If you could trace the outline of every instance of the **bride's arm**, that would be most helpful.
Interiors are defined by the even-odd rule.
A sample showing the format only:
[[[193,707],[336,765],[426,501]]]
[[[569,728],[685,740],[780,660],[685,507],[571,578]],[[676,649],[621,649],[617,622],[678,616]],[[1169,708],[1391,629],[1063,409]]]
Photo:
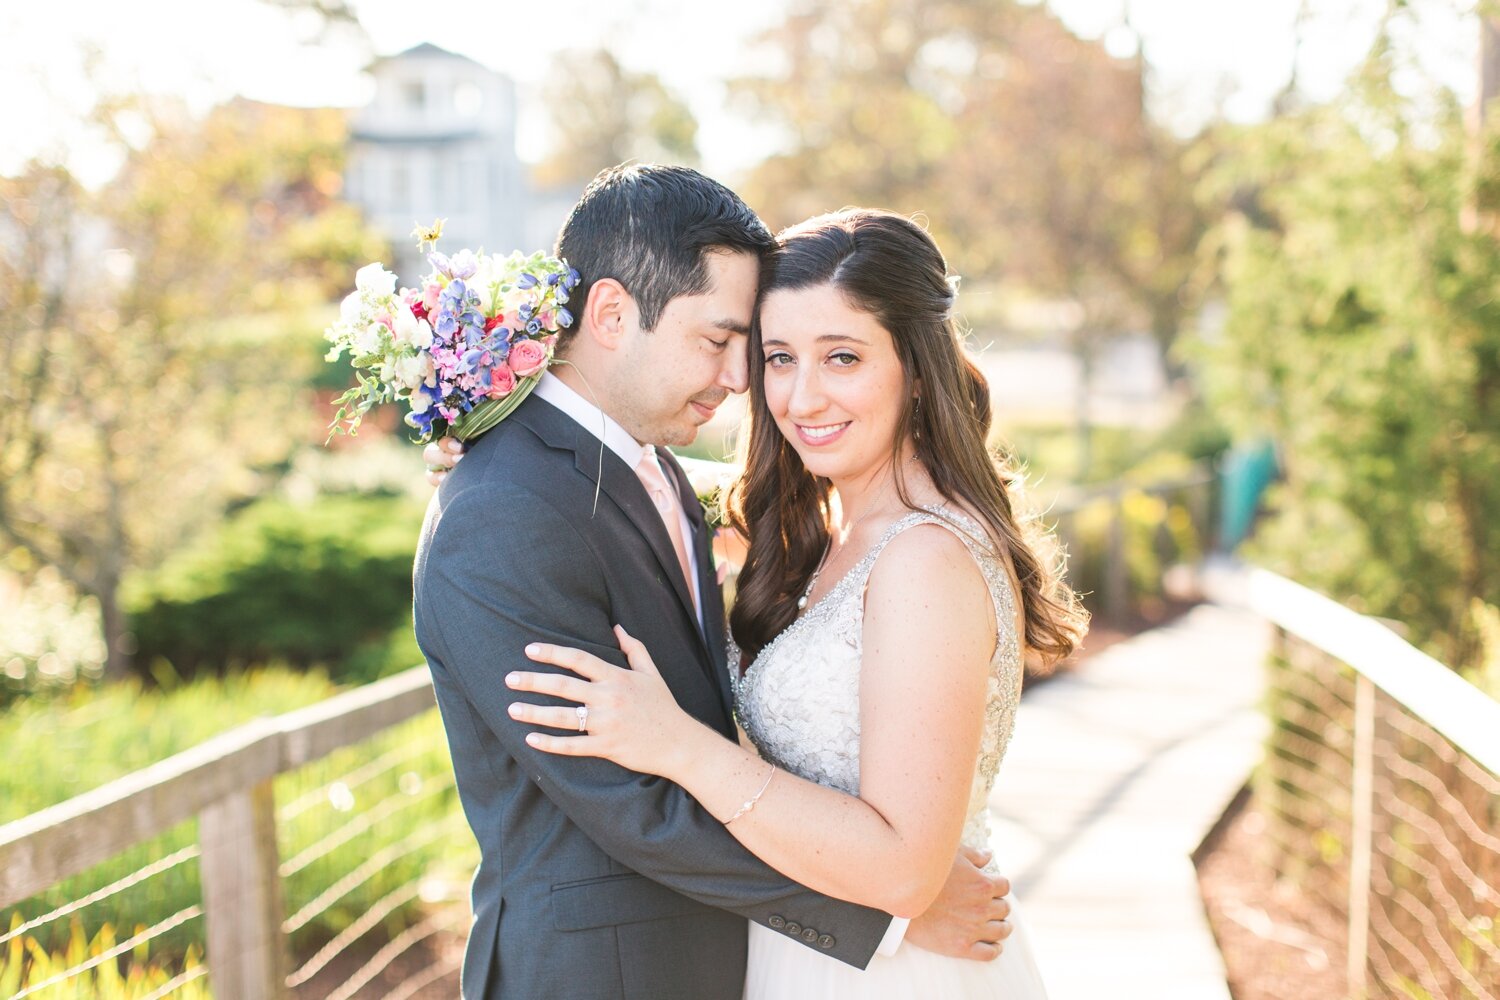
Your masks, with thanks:
[[[659,774],[683,786],[753,853],[792,879],[827,894],[905,916],[920,915],[939,893],[951,867],[964,822],[982,730],[988,670],[995,639],[993,605],[973,558],[951,532],[936,526],[918,526],[893,539],[878,561],[867,588],[860,688],[861,738],[860,797],[854,797],[779,770],[680,713],[637,642],[625,641],[634,670],[586,668],[569,651],[546,647],[538,658],[580,671],[593,682],[548,692],[590,705],[588,737],[531,736],[535,746],[555,752],[606,756],[632,769]],[[566,709],[521,710],[529,721],[561,726]],[[519,687],[543,690],[528,673]],[[752,797],[754,806],[735,817]]]

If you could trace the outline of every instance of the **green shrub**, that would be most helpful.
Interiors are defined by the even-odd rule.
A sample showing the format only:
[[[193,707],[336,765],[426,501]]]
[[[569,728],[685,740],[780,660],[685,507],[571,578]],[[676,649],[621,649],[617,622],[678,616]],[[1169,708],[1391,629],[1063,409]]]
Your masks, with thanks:
[[[136,662],[144,671],[160,658],[182,675],[276,660],[299,666],[325,664],[337,674],[340,664],[366,647],[385,650],[393,629],[410,626],[411,565],[422,514],[420,506],[402,497],[336,496],[299,504],[281,499],[264,500],[244,509],[208,536],[182,550],[158,570],[133,581],[126,595],[137,645]]]

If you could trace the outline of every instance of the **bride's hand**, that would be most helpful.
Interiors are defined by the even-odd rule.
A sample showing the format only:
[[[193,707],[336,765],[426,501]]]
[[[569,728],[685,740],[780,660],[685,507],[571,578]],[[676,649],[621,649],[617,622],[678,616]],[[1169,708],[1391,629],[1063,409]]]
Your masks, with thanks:
[[[452,436],[445,436],[428,444],[423,450],[423,458],[427,466],[426,478],[429,483],[435,487],[440,485],[450,470],[456,466],[463,456],[466,449],[464,444]]]
[[[636,772],[670,776],[693,719],[680,709],[643,644],[628,635],[621,626],[614,629],[631,669],[620,668],[578,649],[539,643],[528,645],[525,654],[534,661],[555,665],[578,675],[582,680],[562,674],[512,671],[505,680],[510,688],[558,697],[582,705],[558,707],[514,702],[509,713],[516,720],[575,734],[560,736],[536,732],[527,735],[527,743],[538,750],[561,755],[602,757]]]

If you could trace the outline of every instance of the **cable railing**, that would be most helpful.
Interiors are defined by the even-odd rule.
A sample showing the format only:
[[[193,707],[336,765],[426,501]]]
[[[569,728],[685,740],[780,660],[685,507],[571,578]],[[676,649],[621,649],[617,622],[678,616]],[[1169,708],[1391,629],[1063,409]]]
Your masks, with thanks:
[[[1267,819],[1263,848],[1279,876],[1337,918],[1344,940],[1329,943],[1346,955],[1347,996],[1356,1000],[1497,1000],[1500,996],[1500,704],[1381,624],[1263,569],[1223,578],[1212,589],[1219,600],[1247,607],[1274,625],[1276,640],[1268,674],[1267,710],[1273,723],[1265,762],[1253,791]]]
[[[459,901],[478,855],[460,809],[426,667],[420,667],[301,710],[250,723],[159,763],[0,828],[0,997],[44,999],[81,996],[144,998],[245,998],[414,996],[455,972],[468,908]]]

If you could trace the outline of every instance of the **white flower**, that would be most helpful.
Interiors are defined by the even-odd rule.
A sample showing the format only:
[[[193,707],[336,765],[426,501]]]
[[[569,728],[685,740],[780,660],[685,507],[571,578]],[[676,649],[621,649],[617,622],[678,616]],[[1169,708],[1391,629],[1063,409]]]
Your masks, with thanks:
[[[422,351],[431,346],[433,336],[431,328],[425,320],[419,320],[404,303],[398,303],[393,313],[394,333],[395,342],[399,345],[412,347]]]
[[[394,294],[397,280],[396,275],[385,270],[380,262],[373,262],[356,271],[356,288],[367,296],[382,297]]]
[[[395,383],[413,391],[430,378],[435,371],[431,357],[423,352],[398,359],[394,367]]]
[[[485,255],[478,258],[475,273],[467,283],[469,287],[477,293],[480,301],[480,311],[485,315],[491,315],[494,311],[492,290],[500,279],[503,262],[493,255]]]
[[[382,344],[388,330],[382,323],[374,322],[365,326],[356,332],[352,340],[353,345],[356,356],[362,356],[380,353],[382,349]]]
[[[351,327],[359,326],[362,318],[363,310],[360,292],[356,291],[351,293],[342,300],[340,307],[340,318],[341,322]]]
[[[424,392],[413,392],[409,399],[412,414],[419,414],[424,413],[431,408],[433,402],[429,394]]]

